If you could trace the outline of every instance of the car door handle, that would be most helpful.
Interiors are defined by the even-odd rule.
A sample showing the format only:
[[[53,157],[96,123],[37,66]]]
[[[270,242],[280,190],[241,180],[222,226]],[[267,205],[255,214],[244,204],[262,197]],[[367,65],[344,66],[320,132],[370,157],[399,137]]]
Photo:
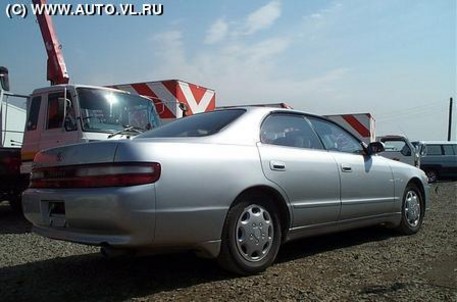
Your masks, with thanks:
[[[270,169],[273,170],[280,171],[284,171],[286,168],[285,162],[272,160],[271,162],[270,160]]]
[[[350,165],[346,164],[342,164],[341,166],[341,170],[344,172],[352,172],[352,167]]]

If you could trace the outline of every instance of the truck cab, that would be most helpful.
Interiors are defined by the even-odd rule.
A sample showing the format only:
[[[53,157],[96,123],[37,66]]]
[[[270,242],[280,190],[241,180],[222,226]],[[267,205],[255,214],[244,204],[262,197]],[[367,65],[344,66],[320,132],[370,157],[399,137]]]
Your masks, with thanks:
[[[28,114],[26,122],[21,157],[22,161],[21,173],[27,174],[31,172],[32,161],[38,151],[58,146],[84,142],[88,142],[111,139],[129,138],[137,134],[156,127],[160,125],[160,119],[153,103],[150,99],[123,91],[109,88],[81,85],[72,85],[64,84],[34,90],[30,97],[27,110]]]
[[[418,167],[420,166],[420,156],[418,150],[414,146],[408,139],[407,137],[399,135],[387,135],[376,138],[377,140],[383,143],[385,147],[385,151],[379,154],[390,159],[398,161]]]

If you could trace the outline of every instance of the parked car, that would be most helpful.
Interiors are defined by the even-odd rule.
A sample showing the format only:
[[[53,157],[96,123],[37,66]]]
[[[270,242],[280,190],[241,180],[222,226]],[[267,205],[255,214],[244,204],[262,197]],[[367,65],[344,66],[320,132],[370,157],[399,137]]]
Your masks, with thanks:
[[[413,142],[421,156],[420,164],[420,168],[426,172],[430,182],[435,182],[439,179],[448,178],[457,178],[457,141],[419,141],[417,142]]]
[[[385,151],[380,154],[385,157],[415,166],[416,167],[420,167],[420,157],[419,153],[414,146],[408,139],[407,137],[399,135],[386,135],[386,136],[377,137],[377,141],[384,143]]]
[[[424,172],[412,166],[376,155],[384,150],[381,143],[373,142],[368,147],[340,126],[322,117],[293,110],[275,108],[247,107],[218,110],[187,117],[142,134],[131,140],[103,141],[57,148],[42,151],[35,157],[30,186],[23,195],[23,207],[26,218],[34,224],[33,232],[55,239],[100,246],[104,252],[148,250],[155,251],[189,249],[201,255],[216,258],[224,268],[240,274],[260,273],[273,263],[283,242],[308,236],[380,224],[396,228],[403,234],[414,234],[420,229],[428,202],[428,182]]]

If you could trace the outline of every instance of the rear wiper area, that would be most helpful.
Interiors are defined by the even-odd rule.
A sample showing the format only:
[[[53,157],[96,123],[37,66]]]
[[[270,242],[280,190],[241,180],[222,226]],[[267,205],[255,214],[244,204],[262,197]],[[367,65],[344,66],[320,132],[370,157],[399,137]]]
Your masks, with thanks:
[[[144,132],[144,130],[138,127],[133,126],[130,126],[126,127],[122,130],[113,133],[109,135],[108,134],[108,139],[118,135],[130,135],[134,134],[135,135],[140,134]]]

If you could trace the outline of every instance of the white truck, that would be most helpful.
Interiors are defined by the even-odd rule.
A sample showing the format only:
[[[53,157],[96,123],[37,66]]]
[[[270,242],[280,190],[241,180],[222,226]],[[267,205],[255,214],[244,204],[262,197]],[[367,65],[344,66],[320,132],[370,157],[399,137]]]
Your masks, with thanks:
[[[168,121],[188,115],[209,110],[213,110],[215,102],[215,91],[197,85],[177,80],[160,81],[109,86],[118,88],[103,87],[69,84],[52,86],[34,90],[30,97],[27,110],[28,114],[25,129],[21,155],[22,160],[21,173],[30,173],[33,159],[36,153],[41,150],[62,145],[110,139],[127,138],[159,126],[163,120]]]
[[[416,149],[406,137],[401,135],[388,135],[376,137],[375,125],[376,123],[374,117],[369,113],[351,113],[347,114],[342,114],[326,115],[327,118],[336,122],[345,128],[357,137],[367,144],[374,141],[379,141],[385,144],[385,151],[379,154],[382,156],[418,167],[420,166],[420,157]]]
[[[2,146],[0,156],[0,201],[9,200],[13,208],[20,208],[20,195],[27,186],[32,164],[35,154],[41,150],[62,145],[111,139],[129,138],[161,124],[161,117],[167,121],[204,111],[213,110],[215,105],[215,94],[213,90],[179,80],[173,80],[117,85],[121,90],[105,87],[69,84],[56,85],[34,90],[30,96],[20,96],[27,99],[27,110],[9,104],[4,100],[14,95],[8,91],[8,75],[5,67],[3,74],[0,89],[2,100],[0,109],[2,125],[2,141],[8,141],[8,145]],[[143,93],[149,97],[138,95]]]
[[[25,110],[12,104],[12,100],[17,99],[25,101],[26,96],[17,95],[9,92],[8,70],[4,67],[0,67],[0,139],[0,202],[9,201],[10,205],[15,209],[20,209],[20,194],[22,191],[21,185],[27,181],[21,177],[20,171],[21,157],[20,148],[22,141],[23,132],[25,121]]]
[[[128,138],[160,125],[160,119],[153,103],[148,98],[109,88],[92,86],[63,84],[47,87],[34,90],[30,96],[27,108],[28,113],[26,122],[23,142],[21,152],[21,173],[26,174],[30,173],[32,162],[36,153],[41,150],[63,145],[117,138]]]

